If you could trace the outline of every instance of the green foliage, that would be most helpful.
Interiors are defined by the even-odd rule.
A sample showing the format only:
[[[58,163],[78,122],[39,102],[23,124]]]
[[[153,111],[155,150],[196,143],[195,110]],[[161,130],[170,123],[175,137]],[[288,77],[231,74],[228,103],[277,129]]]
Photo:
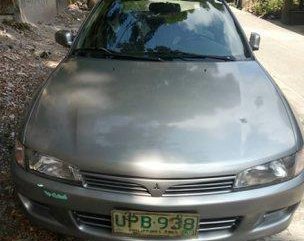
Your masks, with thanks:
[[[252,9],[254,13],[260,16],[270,15],[271,14],[278,15],[280,14],[283,7],[284,1],[285,0],[256,0],[253,5]]]

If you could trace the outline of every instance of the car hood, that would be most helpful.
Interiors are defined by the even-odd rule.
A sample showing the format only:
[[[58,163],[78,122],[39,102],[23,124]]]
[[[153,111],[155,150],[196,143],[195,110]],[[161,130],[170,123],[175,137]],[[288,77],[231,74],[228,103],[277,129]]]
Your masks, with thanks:
[[[41,94],[34,107],[26,126],[25,139],[26,146],[45,154],[54,156],[75,165],[83,170],[115,175],[157,178],[185,178],[236,174],[245,168],[278,158],[296,151],[296,143],[290,119],[280,95],[260,65],[256,61],[233,62],[186,62],[180,61],[154,62],[77,58],[72,58],[61,64],[43,88]]]

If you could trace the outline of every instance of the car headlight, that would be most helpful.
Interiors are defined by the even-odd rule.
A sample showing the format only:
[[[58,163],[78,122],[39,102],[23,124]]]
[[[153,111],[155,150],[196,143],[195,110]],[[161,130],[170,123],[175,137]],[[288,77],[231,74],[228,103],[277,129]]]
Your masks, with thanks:
[[[280,159],[261,165],[256,166],[245,170],[237,175],[235,183],[234,188],[240,188],[253,187],[265,185],[270,185],[278,183],[289,180],[297,176],[303,171],[304,167],[304,154],[303,149],[295,155],[290,156]]]
[[[82,177],[77,167],[74,166],[60,160],[54,157],[37,153],[38,152],[27,151],[27,157],[28,165],[29,169],[45,175],[62,179],[79,182],[82,182]]]

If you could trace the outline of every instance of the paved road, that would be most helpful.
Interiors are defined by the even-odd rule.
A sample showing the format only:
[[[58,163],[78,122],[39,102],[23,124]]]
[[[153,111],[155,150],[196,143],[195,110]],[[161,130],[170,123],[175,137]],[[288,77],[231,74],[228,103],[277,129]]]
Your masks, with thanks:
[[[240,22],[248,37],[249,37],[251,32],[256,32],[260,34],[262,38],[260,50],[256,52],[256,55],[259,60],[272,76],[281,88],[289,101],[295,108],[303,122],[304,118],[304,25],[291,27],[284,26],[278,22],[270,22],[256,17],[249,13],[235,9],[233,11]],[[304,200],[295,215],[294,220],[289,228],[280,234],[260,240],[258,241],[304,241]]]

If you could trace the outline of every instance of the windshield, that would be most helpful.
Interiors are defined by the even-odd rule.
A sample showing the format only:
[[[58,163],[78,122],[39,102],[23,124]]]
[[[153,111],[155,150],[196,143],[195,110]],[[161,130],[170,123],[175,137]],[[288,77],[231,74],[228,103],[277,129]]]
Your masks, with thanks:
[[[241,35],[238,31],[233,19],[226,7],[221,1],[213,0],[182,1],[177,0],[103,0],[82,29],[74,48],[74,53],[78,50],[104,50],[104,53],[118,53],[127,56],[135,56],[172,57],[176,56],[180,57],[187,56],[193,57],[204,56],[229,57],[235,59],[244,59],[248,57],[242,39]]]

